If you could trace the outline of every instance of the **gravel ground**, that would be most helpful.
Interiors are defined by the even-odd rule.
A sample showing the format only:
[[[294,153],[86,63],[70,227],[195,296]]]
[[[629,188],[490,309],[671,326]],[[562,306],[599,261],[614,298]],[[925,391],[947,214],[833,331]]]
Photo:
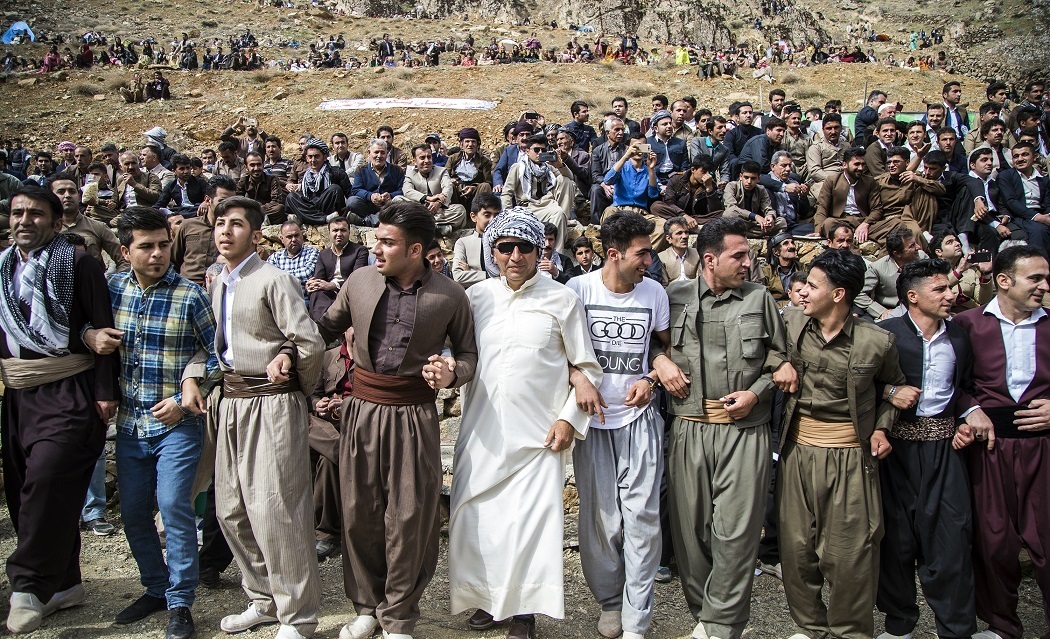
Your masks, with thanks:
[[[145,637],[163,637],[167,616],[157,614],[143,622],[125,627],[113,627],[110,622],[117,612],[141,594],[137,569],[117,520],[118,533],[105,539],[83,532],[82,567],[88,595],[87,605],[54,614],[32,638],[72,639],[102,637],[113,639],[137,639]],[[458,638],[495,639],[505,636],[506,627],[497,626],[481,634],[467,630],[466,615],[448,614],[447,575],[447,540],[442,537],[438,572],[421,603],[423,614],[415,636],[422,639],[447,639]],[[583,580],[578,552],[571,548],[565,550],[566,600],[566,619],[562,621],[539,617],[538,634],[547,637],[571,637],[577,639],[600,639],[594,628],[599,610]],[[764,574],[756,579],[752,602],[752,622],[744,637],[784,639],[795,632],[779,580]],[[248,601],[239,586],[239,575],[234,564],[223,576],[225,585],[218,589],[200,588],[194,610],[199,639],[226,637],[217,627],[222,616],[242,610]],[[648,637],[652,639],[687,637],[693,627],[677,577],[670,584],[657,584],[654,618]],[[322,614],[316,637],[335,639],[342,624],[353,618],[352,608],[343,595],[340,558],[332,558],[320,566],[323,587]],[[1039,596],[1029,566],[1020,593],[1022,617],[1026,626],[1026,637],[1038,637],[1047,632]],[[0,553],[7,557],[16,542],[4,505],[0,514]],[[914,639],[936,637],[932,616],[925,606]],[[0,614],[7,617],[9,586],[5,578],[0,583]],[[243,634],[247,639],[270,639],[277,629],[270,627]],[[882,631],[880,613],[876,613],[877,633]]]

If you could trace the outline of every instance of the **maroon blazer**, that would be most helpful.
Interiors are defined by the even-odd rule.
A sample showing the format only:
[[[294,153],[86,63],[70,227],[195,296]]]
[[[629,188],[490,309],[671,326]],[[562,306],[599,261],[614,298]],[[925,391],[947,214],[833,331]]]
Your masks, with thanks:
[[[1015,402],[1009,392],[1006,381],[1006,351],[998,318],[985,312],[986,304],[959,314],[953,318],[953,322],[967,331],[973,348],[972,391],[973,399],[984,408],[1007,407],[1027,404],[1035,399],[1050,398],[1050,316],[1045,316],[1036,323],[1036,369],[1034,377],[1019,402]]]

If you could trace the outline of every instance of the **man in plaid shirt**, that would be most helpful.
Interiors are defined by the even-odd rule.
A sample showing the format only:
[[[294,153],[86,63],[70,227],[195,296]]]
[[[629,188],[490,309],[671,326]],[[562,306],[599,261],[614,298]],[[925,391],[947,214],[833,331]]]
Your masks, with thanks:
[[[130,206],[119,219],[118,236],[124,257],[132,264],[131,272],[117,273],[108,281],[116,328],[85,332],[84,339],[97,353],[121,348],[121,400],[117,415],[116,453],[122,516],[127,540],[138,565],[145,594],[115,616],[116,624],[131,624],[165,608],[171,612],[165,639],[189,638],[195,630],[190,612],[199,578],[196,529],[191,490],[201,452],[206,405],[204,397],[220,376],[214,349],[215,322],[206,291],[178,274],[170,264],[171,237],[165,216],[154,208]],[[166,530],[167,566],[153,518],[153,502],[157,502]]]
[[[281,240],[285,249],[272,254],[268,259],[269,263],[297,278],[302,286],[304,301],[309,304],[305,285],[307,280],[313,277],[320,250],[311,246],[305,246],[302,228],[298,222],[289,220],[281,226]]]

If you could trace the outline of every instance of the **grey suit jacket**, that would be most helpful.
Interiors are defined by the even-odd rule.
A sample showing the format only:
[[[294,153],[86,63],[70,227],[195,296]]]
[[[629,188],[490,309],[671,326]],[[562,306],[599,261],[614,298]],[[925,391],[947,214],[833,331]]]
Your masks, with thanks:
[[[665,288],[672,282],[675,281],[680,277],[683,263],[678,260],[673,248],[669,247],[658,254],[662,267],[663,279],[662,283]],[[695,248],[688,247],[684,262],[686,277],[688,279],[695,279],[698,275],[700,264],[700,256]]]
[[[769,215],[775,215],[768,193],[761,185],[757,185],[754,191],[751,209],[744,208],[744,189],[738,180],[727,183],[724,191],[723,200],[725,207],[723,217],[740,217],[744,219],[750,219],[751,212],[762,216]]]
[[[453,279],[463,285],[465,289],[488,278],[483,259],[483,245],[481,236],[476,233],[459,238],[454,245],[454,258],[452,267]],[[466,263],[470,269],[463,269],[459,267],[460,262]]]

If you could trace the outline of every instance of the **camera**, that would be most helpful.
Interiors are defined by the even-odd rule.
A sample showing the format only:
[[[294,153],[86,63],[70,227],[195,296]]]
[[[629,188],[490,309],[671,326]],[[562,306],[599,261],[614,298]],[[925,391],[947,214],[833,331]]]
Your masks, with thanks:
[[[549,152],[544,152],[539,155],[540,162],[547,163],[555,163],[558,157],[556,153],[548,151]]]

